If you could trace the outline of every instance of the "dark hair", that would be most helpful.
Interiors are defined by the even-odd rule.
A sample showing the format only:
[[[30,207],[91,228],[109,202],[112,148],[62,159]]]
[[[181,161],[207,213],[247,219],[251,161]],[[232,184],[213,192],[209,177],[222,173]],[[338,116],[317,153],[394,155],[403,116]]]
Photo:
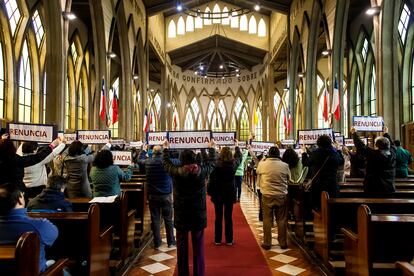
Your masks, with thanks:
[[[14,183],[6,183],[0,185],[0,214],[4,215],[8,213],[10,210],[14,209],[20,197],[22,192],[18,189],[18,186]]]
[[[26,154],[32,153],[36,152],[35,151],[38,147],[38,143],[33,141],[26,141],[28,142],[24,142],[22,146],[22,152]]]
[[[317,141],[317,145],[318,147],[326,149],[332,147],[332,142],[331,138],[327,135],[322,135],[318,137]]]
[[[66,185],[66,181],[64,177],[58,175],[54,175],[49,177],[48,176],[47,184],[47,188],[53,189],[55,190],[59,190]]]
[[[13,143],[10,139],[0,139],[0,159],[10,161],[14,159],[16,155],[16,149]]]
[[[298,164],[299,160],[299,157],[295,150],[291,148],[288,148],[283,155],[282,160],[284,162],[288,164],[290,169],[294,167]]]
[[[394,140],[394,145],[397,147],[401,146],[401,144],[400,140]]]
[[[226,146],[221,149],[221,150],[218,157],[218,161],[224,162],[222,161],[228,161],[233,160],[233,156],[230,148]]]
[[[379,150],[383,150],[390,149],[390,142],[388,138],[380,136],[375,139],[375,146],[378,147]]]
[[[273,146],[269,148],[267,156],[271,158],[279,158],[280,156],[280,152],[277,146]]]
[[[75,156],[83,154],[83,143],[77,140],[71,143],[68,149],[68,155],[71,156]]]
[[[196,155],[192,150],[186,149],[182,151],[180,155],[180,161],[182,165],[185,165],[192,164],[196,163]]]
[[[99,167],[97,168],[103,169],[113,165],[113,156],[110,150],[100,150],[96,155],[94,161],[94,166]]]

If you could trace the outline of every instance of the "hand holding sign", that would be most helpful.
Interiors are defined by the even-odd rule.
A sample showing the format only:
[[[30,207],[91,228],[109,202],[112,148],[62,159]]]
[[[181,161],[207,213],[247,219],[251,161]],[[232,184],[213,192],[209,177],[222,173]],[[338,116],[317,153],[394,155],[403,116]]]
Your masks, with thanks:
[[[350,130],[350,133],[353,134],[356,132],[355,128],[352,126]]]
[[[2,139],[8,139],[9,138],[9,134],[6,133],[2,135]]]
[[[240,146],[238,144],[238,140],[236,139],[234,139],[235,147],[236,147]]]
[[[163,148],[168,149],[169,147],[169,143],[167,139],[165,140],[164,140],[163,144]]]
[[[383,132],[386,133],[388,133],[388,127],[386,126],[383,127]]]
[[[216,145],[215,142],[213,138],[211,138],[209,143],[208,146],[210,148],[216,147],[214,146]]]

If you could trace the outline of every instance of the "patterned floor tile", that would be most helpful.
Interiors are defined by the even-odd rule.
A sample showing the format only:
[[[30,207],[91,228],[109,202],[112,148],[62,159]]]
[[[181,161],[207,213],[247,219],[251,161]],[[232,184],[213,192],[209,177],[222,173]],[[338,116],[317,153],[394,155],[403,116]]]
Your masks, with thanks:
[[[171,268],[160,263],[153,263],[155,264],[148,265],[141,267],[141,268],[150,273],[153,274],[170,269]]]
[[[282,254],[279,254],[275,256],[270,258],[272,260],[273,260],[283,263],[287,264],[296,260],[297,260],[297,258]]]
[[[165,253],[160,253],[158,254],[157,254],[149,256],[149,258],[155,261],[159,262],[170,259],[174,258],[175,257]]]
[[[291,265],[287,264],[281,267],[277,268],[276,269],[276,270],[290,275],[298,275],[307,270]]]

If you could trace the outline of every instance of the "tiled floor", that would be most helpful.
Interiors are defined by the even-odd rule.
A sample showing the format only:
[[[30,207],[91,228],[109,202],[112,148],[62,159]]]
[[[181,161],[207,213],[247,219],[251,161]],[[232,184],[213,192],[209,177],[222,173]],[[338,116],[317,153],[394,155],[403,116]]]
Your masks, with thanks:
[[[288,249],[282,249],[278,246],[277,237],[277,228],[273,228],[272,247],[269,251],[262,250],[263,253],[274,275],[299,275],[303,276],[312,275],[319,275],[317,268],[312,265],[304,256],[300,249],[292,243],[289,243]],[[166,240],[163,240],[162,246],[157,250],[153,249],[151,244],[146,248],[141,256],[134,264],[130,270],[125,274],[129,276],[153,275],[169,276],[174,274],[176,263],[176,248],[167,248]],[[261,243],[263,237],[262,224],[258,219],[258,214],[259,204],[256,196],[245,187],[244,188],[240,204],[247,220],[258,242],[258,247]]]

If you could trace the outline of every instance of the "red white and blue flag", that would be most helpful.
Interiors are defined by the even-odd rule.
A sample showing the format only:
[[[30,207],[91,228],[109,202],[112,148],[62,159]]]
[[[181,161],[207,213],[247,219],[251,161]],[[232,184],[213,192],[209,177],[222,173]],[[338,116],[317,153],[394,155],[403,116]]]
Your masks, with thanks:
[[[144,115],[143,130],[144,132],[148,132],[149,130],[148,116],[148,112],[146,107]]]
[[[334,115],[335,120],[339,120],[340,118],[340,98],[338,86],[338,82],[336,77],[335,76],[335,81],[333,93],[332,106],[332,111]]]
[[[105,88],[104,79],[102,79],[102,85],[100,101],[100,117],[103,122],[106,122],[106,105]]]
[[[112,106],[112,124],[116,124],[114,123],[118,122],[118,100],[115,89],[113,93]]]
[[[324,94],[323,97],[323,117],[325,122],[328,122],[329,120],[328,105],[329,107],[329,95],[325,84]]]

